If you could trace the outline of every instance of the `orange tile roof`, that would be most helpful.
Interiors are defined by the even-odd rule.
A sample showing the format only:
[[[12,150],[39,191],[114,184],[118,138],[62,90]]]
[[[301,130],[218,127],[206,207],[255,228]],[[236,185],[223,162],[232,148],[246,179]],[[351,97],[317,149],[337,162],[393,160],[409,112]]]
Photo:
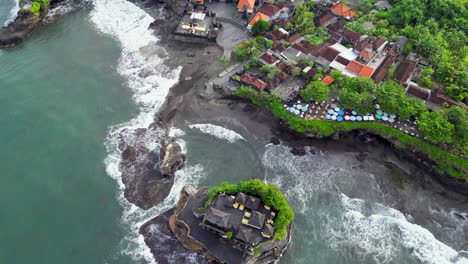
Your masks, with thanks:
[[[351,8],[341,3],[340,3],[328,9],[332,12],[340,16],[345,17],[353,17],[357,15],[357,13],[351,10]]]
[[[247,8],[247,10],[251,10],[254,9],[255,1],[256,0],[239,0],[237,7],[239,9],[243,9],[245,5]]]
[[[354,60],[350,62],[345,69],[356,74],[359,74],[364,67],[364,65]]]
[[[369,59],[370,59],[375,55],[371,52],[366,50],[362,50],[364,51],[361,51],[359,55],[364,58]]]
[[[250,19],[249,25],[253,25],[256,22],[261,19],[261,20],[268,21],[266,20],[270,17],[266,15],[259,12],[257,12],[251,20]]]
[[[371,77],[373,72],[374,72],[374,69],[368,66],[364,66],[362,70],[360,71],[359,75],[363,76],[364,77]]]
[[[322,80],[323,83],[328,86],[332,83],[333,83],[334,79],[329,75],[324,78]]]

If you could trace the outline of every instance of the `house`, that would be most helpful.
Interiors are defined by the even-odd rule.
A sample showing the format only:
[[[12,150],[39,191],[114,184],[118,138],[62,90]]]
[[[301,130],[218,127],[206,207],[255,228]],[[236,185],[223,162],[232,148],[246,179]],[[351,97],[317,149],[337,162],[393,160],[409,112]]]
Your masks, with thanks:
[[[343,74],[344,74],[350,77],[358,77],[356,76],[370,77],[374,71],[374,69],[355,60],[353,60],[348,64],[343,72]]]
[[[374,24],[370,21],[365,21],[367,22],[362,23],[361,27],[364,29],[369,30],[373,29],[374,28]]]
[[[326,77],[321,80],[321,82],[328,86],[329,86],[333,83],[334,79],[329,75],[326,76]]]
[[[360,59],[366,63],[367,63],[372,60],[372,58],[376,55],[370,51],[367,50],[367,49],[362,51],[359,54],[359,59]]]
[[[343,40],[343,36],[339,33],[335,32],[330,32],[331,39],[332,39],[338,42],[339,43]]]
[[[316,46],[314,44],[310,43],[305,40],[302,40],[302,41],[295,43],[292,47],[306,54],[309,54]]]
[[[426,88],[420,87],[421,86],[410,85],[407,90],[407,94],[409,95],[417,98],[426,101],[431,97],[431,90]]]
[[[264,34],[264,38],[265,37],[271,40],[275,41],[280,40],[287,37],[288,36],[288,32],[282,28],[280,28],[272,32],[268,32]]]
[[[268,52],[264,52],[261,56],[258,57],[259,62],[265,65],[275,65],[280,60],[277,57],[272,54]]]
[[[336,32],[340,32],[344,26],[344,25],[348,22],[344,19],[339,18],[337,21],[323,28],[326,30]]]
[[[287,42],[291,43],[289,44],[294,44],[296,41],[297,40],[301,38],[301,35],[298,33],[296,33],[287,38]]]
[[[390,67],[393,66],[394,63],[396,59],[396,57],[392,56],[386,56],[384,60],[375,71],[371,77],[376,83],[378,86],[381,83],[387,74]]]
[[[409,41],[407,37],[403,36],[399,36],[395,43],[395,49],[396,49],[398,53],[402,53],[405,47],[408,42]]]
[[[242,12],[247,11],[245,12],[252,14],[254,10],[254,6],[256,1],[254,0],[239,0],[238,5],[237,3],[237,8],[239,12]]]
[[[241,76],[240,81],[245,84],[253,87],[256,88],[261,91],[265,90],[266,86],[267,88],[267,83],[266,83],[260,79],[255,78],[251,76],[248,74],[245,73]]]
[[[330,8],[328,8],[333,14],[343,17],[349,20],[350,19],[358,15],[357,14],[357,13],[353,11],[352,10],[351,8],[341,3],[338,3],[338,4]]]
[[[335,60],[335,59],[340,53],[341,52],[337,50],[332,47],[327,47],[321,54],[319,58],[316,61],[317,66],[325,68],[328,68],[331,62]]]
[[[278,14],[279,11],[280,13],[281,8],[275,5],[267,4],[263,4],[261,8],[260,7],[259,12],[266,15],[270,17],[273,17]]]
[[[338,55],[333,62],[330,63],[329,67],[333,68],[340,71],[344,71],[346,67],[350,62],[351,61],[347,59],[339,55]]]
[[[324,14],[324,15],[317,19],[315,23],[316,27],[325,27],[332,23],[333,23],[337,21],[337,17],[331,13],[328,12]]]
[[[279,73],[275,76],[278,78],[282,81],[284,81],[288,77],[290,76],[286,73],[282,71],[282,72]]]
[[[381,52],[384,48],[388,41],[384,39],[379,37],[380,38],[375,39],[372,43],[372,47],[373,51],[377,52]]]
[[[391,9],[392,7],[392,5],[387,1],[385,0],[381,0],[377,2],[374,5],[374,7],[379,8],[383,10]]]
[[[366,39],[359,40],[355,46],[353,48],[354,52],[358,54],[365,49],[370,45],[370,39],[368,38],[364,38]]]
[[[344,40],[345,41],[348,43],[355,45],[360,40],[361,36],[360,34],[351,30],[346,29],[343,34]]]
[[[266,15],[259,12],[257,12],[252,18],[249,22],[249,23],[247,27],[249,30],[253,25],[254,24],[259,20],[269,21],[270,17]]]
[[[409,79],[415,70],[416,68],[416,63],[408,60],[401,65],[398,71],[395,76],[395,81],[402,85],[406,84]]]
[[[462,102],[458,102],[446,96],[441,90],[442,89],[437,89],[436,91],[432,92],[430,97],[428,100],[429,104],[427,104],[430,110],[437,110],[441,108],[445,105],[454,106],[454,105],[459,106],[466,109],[466,105]],[[435,104],[433,105],[430,104]]]

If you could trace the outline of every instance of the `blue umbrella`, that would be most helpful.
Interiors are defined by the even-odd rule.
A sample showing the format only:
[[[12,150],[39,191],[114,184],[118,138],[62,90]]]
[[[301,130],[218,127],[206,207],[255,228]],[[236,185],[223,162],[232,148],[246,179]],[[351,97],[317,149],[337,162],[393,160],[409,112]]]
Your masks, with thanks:
[[[350,119],[352,121],[356,121],[356,117],[355,116],[351,116]]]
[[[338,116],[336,120],[340,122],[343,121],[343,117],[342,116]]]
[[[343,116],[344,115],[344,111],[341,110],[338,112],[340,116]]]
[[[328,120],[332,118],[331,117],[330,115],[326,115],[326,119]]]
[[[357,116],[356,119],[357,121],[361,121],[364,119],[360,116]]]
[[[357,112],[353,110],[352,113],[352,115],[357,115]]]
[[[379,110],[376,111],[377,115],[381,115],[380,116],[383,114],[383,111],[379,109]]]

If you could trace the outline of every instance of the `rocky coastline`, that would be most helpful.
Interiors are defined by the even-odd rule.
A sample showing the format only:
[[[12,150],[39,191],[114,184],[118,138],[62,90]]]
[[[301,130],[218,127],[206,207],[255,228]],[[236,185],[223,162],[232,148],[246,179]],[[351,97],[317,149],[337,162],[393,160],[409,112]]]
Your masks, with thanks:
[[[213,44],[208,45],[204,44],[186,43],[174,40],[171,33],[176,24],[176,18],[180,15],[171,8],[165,8],[163,18],[157,20],[150,26],[158,36],[166,36],[157,44],[164,47],[170,56],[169,66],[185,65],[182,71],[179,83],[170,90],[165,102],[155,117],[169,127],[175,124],[181,124],[187,122],[195,123],[204,121],[215,120],[221,115],[238,120],[260,139],[276,144],[287,144],[291,149],[291,153],[295,155],[305,155],[307,146],[322,146],[333,145],[335,151],[347,151],[351,150],[358,152],[356,159],[361,161],[369,158],[380,159],[388,166],[405,171],[407,175],[414,174],[414,166],[431,177],[422,177],[413,179],[425,189],[434,189],[437,194],[461,200],[468,192],[468,183],[434,171],[434,162],[425,155],[414,149],[406,148],[402,149],[395,146],[396,142],[366,130],[358,130],[340,133],[328,138],[319,138],[315,135],[310,133],[299,133],[294,131],[268,111],[252,104],[246,100],[232,95],[224,90],[206,86],[207,82],[225,68],[218,61],[222,56],[223,52],[222,48]],[[153,249],[155,245],[151,241],[151,234],[146,230],[152,221],[165,221],[161,215],[145,224],[140,231],[149,247],[151,248],[155,258],[158,258],[158,253]],[[173,251],[182,254],[187,250],[178,243],[179,248]],[[399,155],[398,159],[383,157],[385,152],[392,152],[392,157]],[[314,147],[309,151],[316,151]]]
[[[19,11],[15,20],[5,27],[0,29],[0,48],[8,48],[13,47],[21,43],[29,38],[32,34],[32,33],[43,25],[46,17],[50,9],[56,8],[60,4],[65,0],[52,0],[46,8],[47,9],[41,9],[40,15],[32,15],[32,13]]]

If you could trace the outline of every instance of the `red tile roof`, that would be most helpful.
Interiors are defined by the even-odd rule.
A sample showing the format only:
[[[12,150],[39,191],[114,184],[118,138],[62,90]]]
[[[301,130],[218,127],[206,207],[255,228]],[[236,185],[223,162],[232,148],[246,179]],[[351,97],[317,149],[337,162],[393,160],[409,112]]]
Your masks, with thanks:
[[[265,53],[259,57],[261,59],[267,63],[270,64],[276,63],[274,62],[278,61],[278,58],[274,56],[273,55],[268,53]]]
[[[366,77],[370,77],[374,71],[374,69],[368,66],[364,65],[357,61],[353,60],[347,65],[346,70],[347,70],[356,74],[359,75]]]
[[[340,19],[336,22],[331,24],[332,25],[327,26],[327,29],[331,30],[329,31],[334,31],[336,32],[340,30],[347,22],[345,19]]]
[[[340,16],[347,17],[353,17],[357,15],[357,13],[351,10],[351,8],[341,3],[340,3],[328,9],[331,11],[336,14]]]
[[[287,73],[283,72],[279,73],[276,75],[276,76],[282,80],[285,80],[289,75]]]
[[[364,67],[359,74],[360,75],[366,77],[371,77],[373,72],[374,72],[374,69],[366,65],[365,67],[364,65]]]
[[[290,43],[292,43],[301,37],[301,35],[297,33],[296,33],[292,35],[286,40]]]
[[[361,36],[359,33],[349,30],[345,30],[343,35],[347,38],[354,42],[357,42]]]
[[[310,53],[316,46],[311,43],[308,42],[304,40],[301,40],[303,41],[297,43],[292,46],[293,48],[302,52],[306,54]]]
[[[249,85],[253,86],[258,89],[260,90],[264,90],[267,86],[267,83],[259,79],[253,77],[247,74],[243,74],[240,80],[245,83]]]
[[[259,12],[266,15],[270,17],[273,16],[278,13],[281,9],[281,8],[275,5],[268,4],[264,4],[260,9]],[[239,0],[241,1],[243,0]]]
[[[377,37],[377,39],[373,41],[372,46],[374,50],[378,50],[386,41],[385,39],[379,37],[378,39]]]
[[[250,21],[249,24],[250,25],[252,25],[256,22],[261,19],[262,20],[267,21],[269,17],[269,16],[266,15],[259,12],[257,12]]]
[[[317,20],[316,26],[319,27],[321,27],[328,22],[335,18],[335,16],[331,13],[326,13],[326,14],[319,18]]]
[[[251,10],[254,9],[255,1],[256,0],[239,0],[237,7],[239,9],[243,9],[244,7],[245,6],[247,10]]]
[[[331,47],[327,47],[321,55],[321,56],[330,62],[334,60],[340,53],[339,51]]]
[[[327,75],[326,77],[322,79],[322,81],[325,85],[329,86],[332,82],[333,83],[334,80],[331,76]]]
[[[412,62],[408,61],[406,61],[406,62],[402,64],[397,73],[395,76],[395,80],[399,83],[401,84],[406,82],[410,76],[414,71],[416,67],[416,64]]]
[[[373,58],[374,54],[372,52],[365,50],[364,50],[360,52],[359,56],[360,56],[364,58],[369,59],[369,60]]]

